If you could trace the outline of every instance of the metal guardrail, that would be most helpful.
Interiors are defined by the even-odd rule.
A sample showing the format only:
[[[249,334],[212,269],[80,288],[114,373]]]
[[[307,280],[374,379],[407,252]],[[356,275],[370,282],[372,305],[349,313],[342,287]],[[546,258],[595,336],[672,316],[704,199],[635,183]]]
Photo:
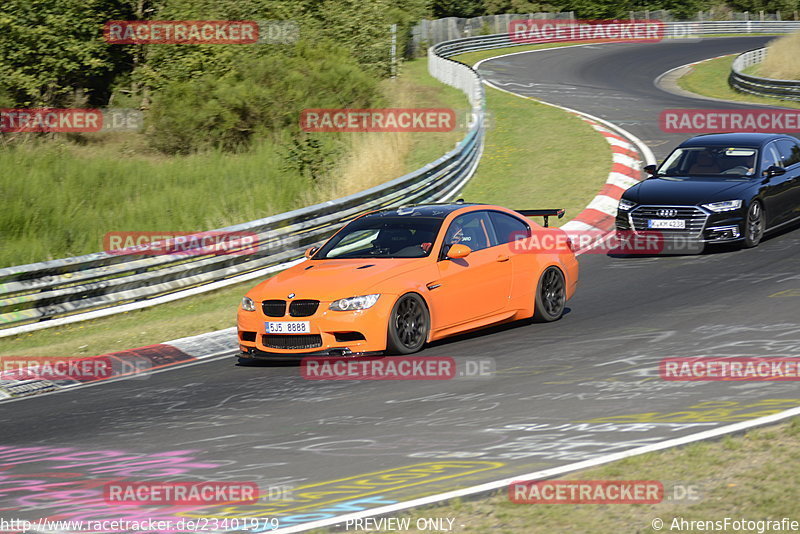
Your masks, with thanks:
[[[458,39],[437,44],[428,49],[429,72],[442,82],[460,89],[467,94],[473,107],[473,122],[466,137],[448,154],[418,170],[390,182],[350,196],[267,218],[218,230],[223,231],[246,231],[258,234],[259,253],[251,256],[159,257],[124,256],[102,253],[0,269],[0,337],[122,311],[128,306],[145,307],[179,294],[191,294],[238,282],[285,267],[301,257],[303,249],[325,238],[343,222],[371,209],[417,202],[443,201],[452,198],[473,174],[483,149],[484,98],[480,77],[473,69],[448,58],[461,53],[530,44],[512,41],[508,33]],[[800,30],[800,21],[700,21],[700,22],[665,22],[666,38],[687,39],[713,34],[742,33],[784,33]]]
[[[706,21],[664,22],[664,39],[689,40],[711,35],[740,34],[772,34],[789,33],[800,30],[800,21]],[[502,47],[523,46],[535,44],[544,44],[563,41],[552,39],[525,40],[525,42],[513,40],[509,32],[482,36],[467,37],[448,41],[434,46],[440,56],[451,57],[462,53],[493,49]]]
[[[738,91],[759,96],[787,100],[800,101],[800,80],[786,80],[765,78],[743,73],[746,68],[760,63],[766,58],[767,48],[759,48],[742,53],[734,60],[729,77],[729,85]]]
[[[455,86],[467,94],[473,109],[472,119],[467,135],[455,148],[437,160],[411,173],[386,183],[346,197],[254,221],[220,229],[213,232],[247,232],[257,234],[257,253],[249,255],[212,255],[189,257],[185,255],[164,255],[160,256],[126,255],[105,252],[0,269],[0,337],[121,312],[156,304],[166,299],[175,300],[181,291],[188,295],[239,282],[286,267],[301,258],[305,248],[326,238],[344,222],[373,209],[416,203],[446,201],[455,196],[473,174],[482,153],[484,132],[483,125],[484,107],[483,90],[480,79],[470,67],[438,56],[432,52],[429,61],[429,71],[444,83]]]

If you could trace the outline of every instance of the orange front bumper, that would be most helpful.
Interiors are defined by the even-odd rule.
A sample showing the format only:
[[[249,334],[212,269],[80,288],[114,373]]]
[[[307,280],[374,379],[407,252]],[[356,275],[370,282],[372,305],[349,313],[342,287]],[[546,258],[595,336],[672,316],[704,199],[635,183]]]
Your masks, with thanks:
[[[321,301],[319,307],[314,315],[306,317],[268,317],[262,311],[260,302],[256,304],[256,311],[248,312],[239,308],[237,318],[239,346],[244,356],[265,357],[272,355],[284,357],[289,356],[296,356],[300,357],[311,354],[341,354],[342,351],[356,353],[369,353],[385,351],[387,346],[387,332],[389,316],[398,296],[382,294],[374,306],[366,310],[346,311],[333,311],[328,309],[331,302]],[[266,321],[278,322],[287,321],[308,321],[310,325],[310,334],[282,334],[280,341],[266,333]],[[303,348],[279,348],[275,345],[294,345],[303,345]],[[299,336],[294,339],[287,336]]]

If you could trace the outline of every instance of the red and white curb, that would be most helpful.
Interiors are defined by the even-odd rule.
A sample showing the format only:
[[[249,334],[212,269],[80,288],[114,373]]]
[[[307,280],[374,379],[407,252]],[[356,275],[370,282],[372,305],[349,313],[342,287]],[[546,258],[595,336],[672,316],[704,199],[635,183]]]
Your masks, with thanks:
[[[613,131],[594,120],[581,115],[580,117],[602,135],[610,145],[612,153],[612,167],[605,185],[583,211],[571,220],[563,225],[562,229],[571,232],[609,232],[613,227],[619,201],[624,191],[639,182],[642,178],[642,157],[634,144],[618,133]]]
[[[7,402],[35,395],[48,394],[64,390],[97,385],[101,383],[125,379],[143,379],[154,373],[194,364],[217,357],[230,357],[238,348],[235,327],[222,330],[179,339],[163,343],[91,357],[70,359],[79,365],[84,364],[102,363],[102,368],[109,371],[102,376],[90,376],[86,378],[72,374],[68,371],[62,376],[49,373],[45,376],[27,376],[23,379],[16,379],[13,372],[0,372],[0,402]]]
[[[642,166],[658,163],[650,148],[631,133],[598,117],[579,111],[543,101],[506,90],[484,80],[484,84],[512,95],[564,110],[579,117],[590,125],[604,137],[611,147],[612,157],[612,165],[605,184],[591,202],[578,215],[560,227],[569,233],[583,233],[609,236],[613,230],[619,200],[625,190],[642,180]],[[600,238],[595,242],[598,243],[604,239]],[[587,249],[576,252],[580,254]]]
[[[8,402],[19,398],[51,393],[62,390],[95,385],[99,383],[121,379],[145,377],[150,374],[212,358],[229,356],[239,348],[234,327],[218,331],[124,351],[86,358],[84,360],[106,359],[115,363],[116,374],[100,379],[81,381],[68,377],[57,379],[47,378],[21,380],[5,379],[0,373],[0,400]],[[508,91],[484,80],[484,84],[509,94],[561,109],[578,116],[604,137],[611,147],[612,165],[605,185],[583,211],[560,228],[570,233],[587,233],[601,236],[591,246],[575,252],[580,254],[603,241],[613,230],[619,199],[625,190],[641,180],[642,160],[649,164],[656,163],[655,157],[647,146],[632,134],[604,120],[580,111],[549,103]]]

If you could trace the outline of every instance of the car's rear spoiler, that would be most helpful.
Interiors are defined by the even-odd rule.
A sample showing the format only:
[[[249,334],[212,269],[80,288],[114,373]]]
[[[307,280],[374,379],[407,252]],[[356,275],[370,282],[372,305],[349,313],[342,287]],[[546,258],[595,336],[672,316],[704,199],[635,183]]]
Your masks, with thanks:
[[[538,216],[542,216],[544,219],[544,226],[548,228],[549,217],[554,216],[560,219],[564,216],[566,210],[562,209],[541,209],[537,210],[514,210],[527,217]]]

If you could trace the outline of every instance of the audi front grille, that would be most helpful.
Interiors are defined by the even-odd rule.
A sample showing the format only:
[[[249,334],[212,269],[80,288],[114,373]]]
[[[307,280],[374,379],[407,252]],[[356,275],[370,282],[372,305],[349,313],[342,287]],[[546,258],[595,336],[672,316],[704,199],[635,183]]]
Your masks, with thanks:
[[[629,219],[635,232],[658,231],[665,235],[687,236],[701,238],[709,214],[695,206],[653,206],[646,205],[636,207],[629,212]],[[685,220],[685,229],[665,228],[648,228],[648,220]]]

